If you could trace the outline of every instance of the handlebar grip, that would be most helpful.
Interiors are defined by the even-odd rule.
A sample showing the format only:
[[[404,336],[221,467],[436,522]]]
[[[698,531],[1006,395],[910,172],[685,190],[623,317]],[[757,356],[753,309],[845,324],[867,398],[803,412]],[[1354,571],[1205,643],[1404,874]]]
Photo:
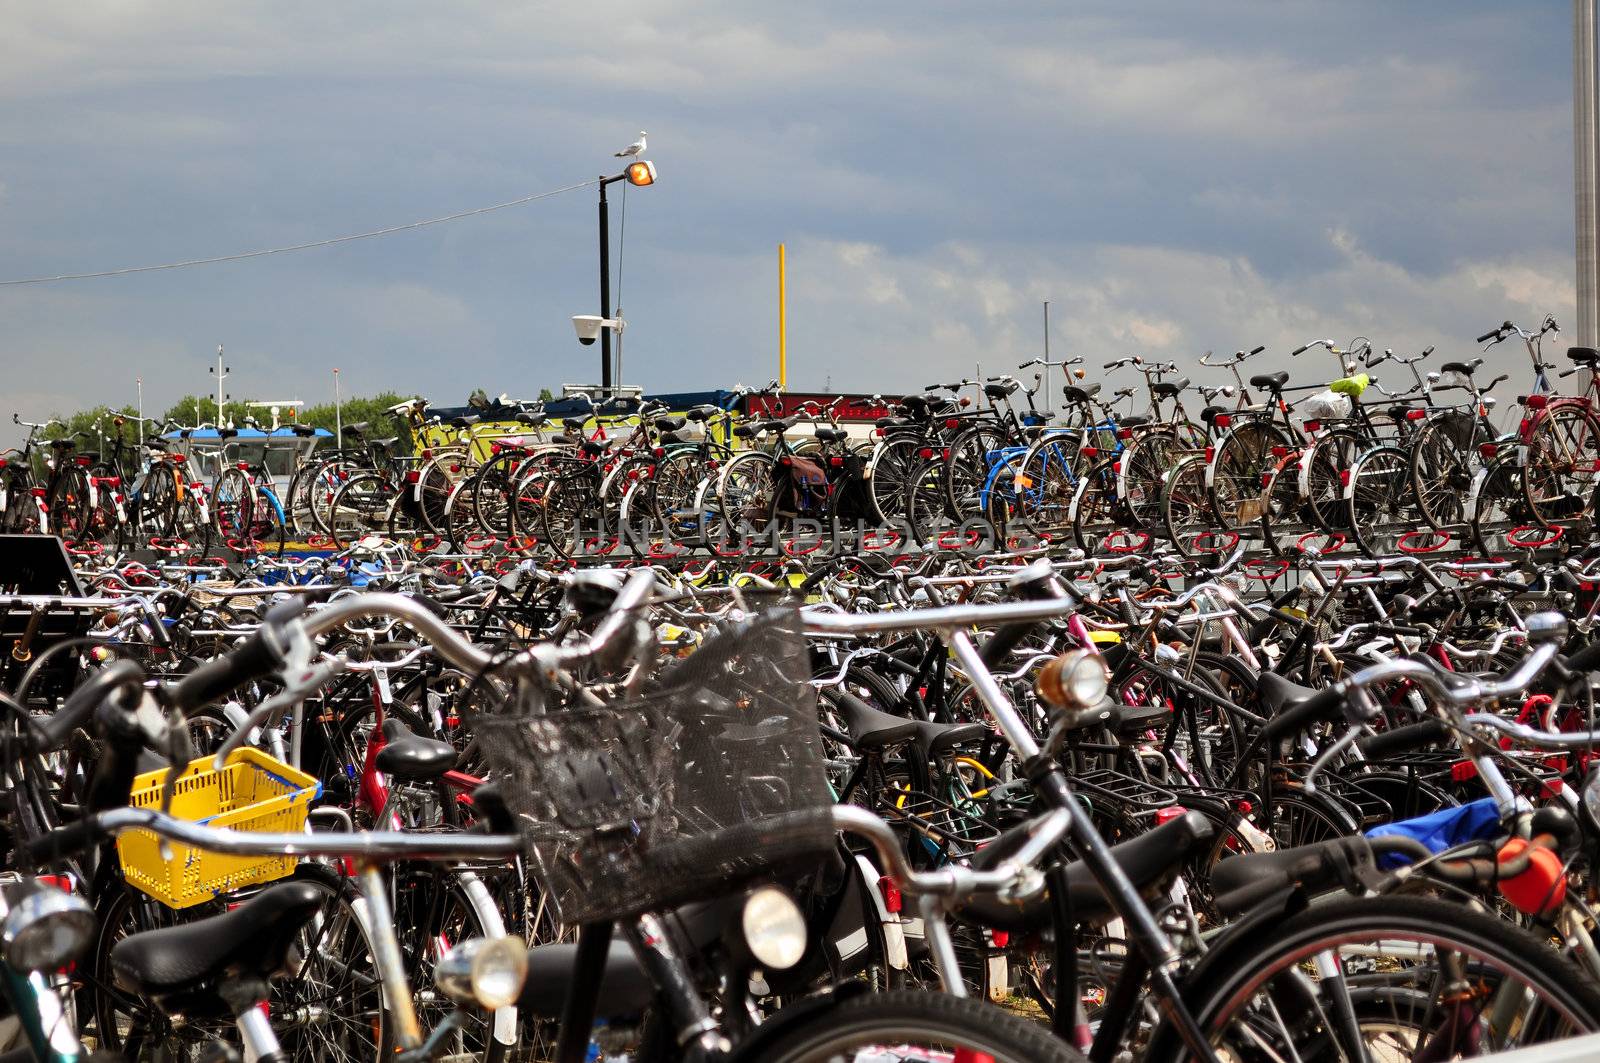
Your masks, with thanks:
[[[246,682],[269,673],[278,664],[278,655],[259,629],[236,649],[201,666],[178,682],[166,688],[170,703],[182,713],[211,702]]]
[[[1499,336],[1501,331],[1498,327],[1476,338],[1475,342],[1481,343]]]
[[[1450,732],[1441,720],[1430,719],[1393,729],[1356,741],[1356,748],[1368,759],[1380,760],[1405,752],[1430,746],[1448,737]]]
[[[1263,736],[1270,739],[1298,731],[1311,723],[1324,718],[1335,712],[1343,705],[1345,695],[1336,687],[1328,687],[1313,697],[1269,719],[1262,729]]]
[[[1291,351],[1291,357],[1297,356],[1305,351],[1309,348],[1309,345],[1303,345]]]
[[[21,849],[28,861],[35,864],[45,864],[92,849],[105,839],[106,834],[101,828],[98,818],[91,815],[73,823],[56,828],[23,844]]]
[[[1116,360],[1107,363],[1101,368],[1108,370],[1118,367],[1123,364],[1121,360]]]
[[[1251,350],[1250,350],[1249,354],[1253,356],[1262,352],[1266,349],[1264,345],[1259,345]]]

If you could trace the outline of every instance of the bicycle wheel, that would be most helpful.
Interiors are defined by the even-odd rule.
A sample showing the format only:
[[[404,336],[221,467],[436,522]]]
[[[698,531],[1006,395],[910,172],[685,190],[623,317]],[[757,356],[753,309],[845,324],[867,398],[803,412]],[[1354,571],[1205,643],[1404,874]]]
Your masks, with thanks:
[[[152,465],[133,504],[134,510],[131,519],[146,537],[169,537],[175,534],[179,511],[179,491],[178,475],[173,465],[165,462],[158,462]]]
[[[882,525],[900,517],[908,486],[924,459],[921,452],[932,444],[917,436],[906,435],[884,440],[875,448],[867,470],[867,485],[874,516]]]
[[[756,538],[766,531],[770,516],[774,487],[775,458],[763,451],[750,451],[739,455],[724,467],[717,485],[717,522],[713,534],[721,538],[724,546],[740,545],[746,533]]]
[[[1354,429],[1336,428],[1324,433],[1309,445],[1309,450],[1297,467],[1299,495],[1303,498],[1311,522],[1327,533],[1348,532],[1346,509],[1342,502],[1344,476],[1371,445],[1373,441]]]
[[[1344,491],[1347,523],[1356,545],[1369,558],[1393,554],[1401,537],[1418,526],[1410,480],[1408,454],[1398,447],[1384,446],[1375,448],[1362,456],[1349,471],[1349,481]]]
[[[50,532],[70,543],[79,541],[86,536],[91,526],[92,512],[89,484],[84,469],[75,463],[64,468],[51,487],[47,499]]]
[[[1475,475],[1467,506],[1473,541],[1479,551],[1488,557],[1503,548],[1505,535],[1528,518],[1528,508],[1521,482],[1522,471],[1513,452],[1496,458]]]
[[[1223,1059],[1449,1059],[1547,1043],[1600,1029],[1600,995],[1571,962],[1512,924],[1459,904],[1423,895],[1328,899],[1213,950],[1191,975],[1193,1014]],[[1170,1027],[1158,1031],[1151,1059],[1172,1059],[1181,1054]]]
[[[734,1058],[765,1063],[833,1063],[837,1061],[870,1060],[874,1063],[906,1063],[936,1059],[988,1059],[1000,1063],[1075,1063],[1083,1058],[1043,1026],[980,1001],[938,993],[897,990],[879,993],[864,993],[844,999],[800,1023],[786,1026],[779,1021],[777,1031],[755,1036],[737,1049]]]
[[[384,532],[397,489],[387,477],[375,472],[367,472],[349,479],[338,489],[328,509],[329,534],[340,548],[348,547],[364,536]]]
[[[1128,443],[1121,457],[1118,478],[1118,496],[1132,528],[1148,531],[1157,528],[1161,518],[1161,490],[1163,477],[1189,449],[1181,443],[1176,432],[1163,429],[1147,431]]]
[[[1549,409],[1534,428],[1528,440],[1523,468],[1522,486],[1533,520],[1546,527],[1581,515],[1587,500],[1595,488],[1600,460],[1600,419],[1585,406],[1564,404]]]
[[[1113,458],[1102,459],[1084,474],[1077,485],[1070,508],[1072,534],[1077,545],[1087,553],[1092,553],[1119,527],[1115,516],[1116,496],[1116,475]]]
[[[977,425],[961,433],[951,442],[948,460],[941,471],[941,487],[947,516],[957,522],[969,516],[983,513],[982,493],[988,480],[995,453],[1008,445],[1005,436],[997,427],[990,425]]]
[[[1467,522],[1466,500],[1475,474],[1482,463],[1479,449],[1491,439],[1483,420],[1465,411],[1442,411],[1428,419],[1418,430],[1412,441],[1410,462],[1411,478],[1422,517],[1434,530],[1445,531],[1459,528]]]
[[[254,486],[244,472],[237,468],[227,468],[220,474],[212,490],[212,522],[219,538],[223,543],[236,542],[250,539],[254,515]]]
[[[1252,420],[1235,425],[1214,449],[1214,457],[1208,468],[1206,480],[1213,517],[1223,529],[1236,532],[1256,522],[1265,503],[1262,497],[1262,475],[1270,470],[1274,447],[1289,447],[1291,442],[1281,429],[1269,422]]]
[[[1074,436],[1043,437],[1024,453],[1018,472],[1013,475],[1019,514],[1035,534],[1062,535],[1070,527],[1072,503],[1088,465]]]
[[[1215,539],[1213,517],[1205,484],[1205,476],[1208,462],[1204,454],[1196,454],[1182,460],[1167,473],[1161,494],[1162,522],[1167,536],[1182,556],[1195,557]]]

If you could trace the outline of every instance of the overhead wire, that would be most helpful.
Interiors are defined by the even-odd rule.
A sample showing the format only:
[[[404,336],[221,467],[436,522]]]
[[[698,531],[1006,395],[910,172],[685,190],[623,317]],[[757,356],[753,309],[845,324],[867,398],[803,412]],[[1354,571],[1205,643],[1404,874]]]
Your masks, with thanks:
[[[499,203],[446,215],[368,231],[279,247],[158,264],[128,267],[116,269],[5,280],[0,280],[0,287],[9,287],[111,277],[150,272],[171,270],[251,259],[330,246],[415,230],[523,205],[595,185],[598,181],[591,179],[585,181]]]

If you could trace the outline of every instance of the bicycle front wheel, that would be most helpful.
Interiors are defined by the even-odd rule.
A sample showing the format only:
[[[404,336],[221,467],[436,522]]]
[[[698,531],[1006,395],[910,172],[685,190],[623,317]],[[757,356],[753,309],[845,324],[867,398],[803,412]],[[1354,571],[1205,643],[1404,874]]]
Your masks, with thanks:
[[[736,1052],[736,1060],[769,1063],[832,1063],[836,1060],[911,1063],[934,1059],[988,1058],[999,1063],[1081,1063],[1082,1057],[1043,1026],[979,1001],[931,992],[891,991],[861,994],[826,1009],[794,1029],[781,1030],[775,1035],[755,1038]]]

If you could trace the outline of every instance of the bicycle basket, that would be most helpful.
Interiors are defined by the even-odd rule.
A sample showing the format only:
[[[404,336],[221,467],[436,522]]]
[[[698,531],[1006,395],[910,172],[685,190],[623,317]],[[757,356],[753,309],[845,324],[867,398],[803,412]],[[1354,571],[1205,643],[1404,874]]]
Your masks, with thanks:
[[[192,760],[176,781],[170,813],[176,818],[253,834],[301,831],[320,788],[314,778],[255,749],[246,747],[233,750],[219,772],[210,756]],[[116,842],[125,881],[171,909],[185,908],[250,885],[274,881],[292,874],[300,859],[293,856],[220,854],[175,842],[169,843],[170,860],[162,858],[161,839],[151,831],[137,830],[122,834]],[[159,808],[167,774],[165,768],[136,775],[128,804],[141,808]]]
[[[832,846],[831,795],[824,775],[814,693],[808,683],[807,654],[794,610],[777,610],[718,632],[670,670],[651,695],[607,708],[483,716],[477,723],[480,742],[496,775],[507,779],[506,797],[530,844],[535,870],[564,924],[621,918],[726,893],[741,883],[814,861]]]

